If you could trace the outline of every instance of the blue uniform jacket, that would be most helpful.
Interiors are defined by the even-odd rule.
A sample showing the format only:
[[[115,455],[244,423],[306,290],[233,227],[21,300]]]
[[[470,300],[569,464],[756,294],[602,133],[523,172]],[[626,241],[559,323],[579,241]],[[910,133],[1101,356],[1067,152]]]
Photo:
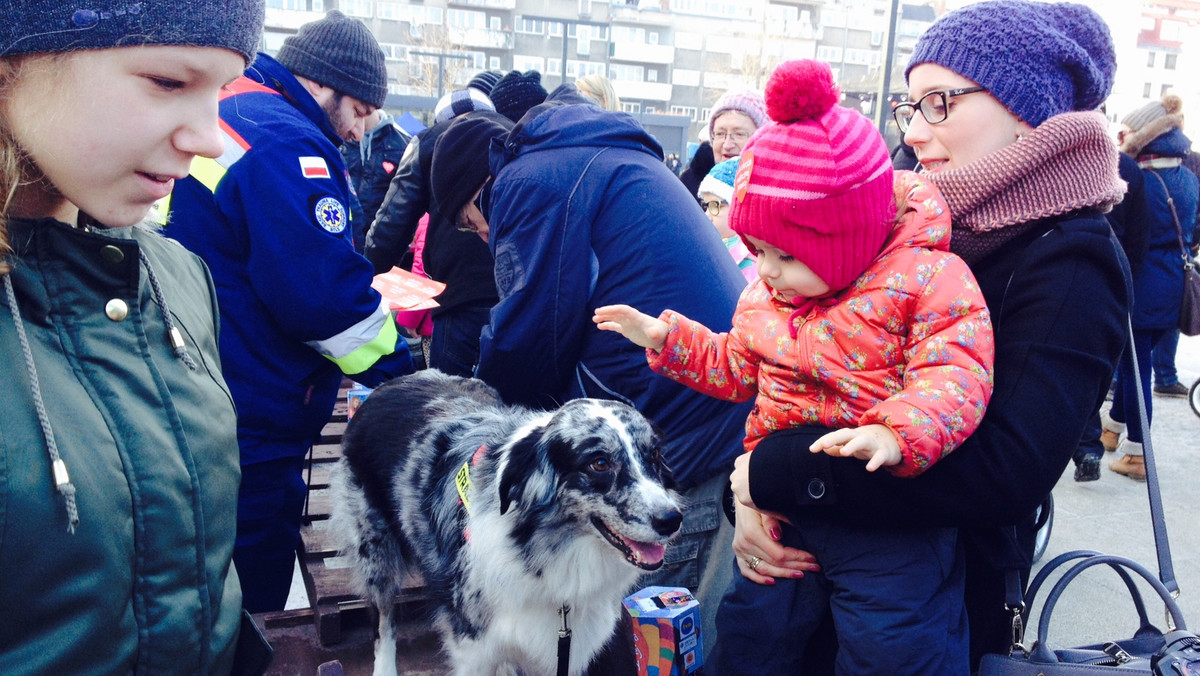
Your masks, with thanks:
[[[489,166],[495,179],[488,216],[499,300],[482,335],[478,376],[497,388],[508,401],[547,407],[582,396],[626,400],[652,419],[666,435],[666,461],[684,489],[731,469],[732,458],[739,452],[750,403],[731,403],[708,397],[650,371],[643,350],[616,333],[598,331],[591,319],[595,307],[622,302],[653,316],[670,307],[718,331],[729,330],[736,301],[746,283],[710,222],[663,162],[661,148],[630,115],[603,111],[596,105],[550,103],[529,114],[502,145],[493,145]]]
[[[337,146],[340,141],[317,102],[285,68],[263,53],[219,105],[226,154],[216,160],[196,159],[190,176],[177,183],[170,205],[170,221],[165,231],[206,261],[216,283],[223,329],[220,350],[225,375],[236,404],[243,465],[300,453],[329,419],[343,373],[357,374],[373,367],[384,357],[408,361],[401,370],[412,370],[406,347],[397,352],[398,332],[379,294],[369,287],[374,273],[369,263],[352,249],[348,207],[350,195],[347,172]]]

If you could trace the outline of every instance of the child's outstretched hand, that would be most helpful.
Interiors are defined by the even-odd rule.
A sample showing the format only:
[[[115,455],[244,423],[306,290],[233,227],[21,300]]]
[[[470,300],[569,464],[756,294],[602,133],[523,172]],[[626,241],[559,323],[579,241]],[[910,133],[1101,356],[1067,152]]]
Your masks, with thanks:
[[[894,433],[887,426],[880,424],[873,424],[860,427],[841,429],[829,433],[816,440],[810,447],[812,453],[824,452],[830,455],[844,457],[855,457],[867,461],[866,469],[873,472],[880,467],[899,464],[902,458],[899,443]]]
[[[659,351],[663,349],[669,328],[666,322],[642,313],[627,305],[611,305],[601,307],[595,310],[593,320],[600,330],[617,332],[641,347]]]

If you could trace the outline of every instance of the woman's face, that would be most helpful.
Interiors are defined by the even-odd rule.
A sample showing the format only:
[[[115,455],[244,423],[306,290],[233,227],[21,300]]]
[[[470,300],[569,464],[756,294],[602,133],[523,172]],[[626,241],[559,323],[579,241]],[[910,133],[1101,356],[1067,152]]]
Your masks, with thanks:
[[[710,142],[712,146],[715,162],[719,163],[723,161],[740,155],[747,141],[757,128],[752,118],[744,113],[730,110],[722,113],[714,120]]]
[[[915,150],[916,156],[926,172],[934,173],[966,166],[1014,142],[1018,137],[1032,128],[1007,109],[990,93],[983,91],[948,98],[947,119],[931,125],[920,112],[914,115],[904,139]],[[930,92],[973,87],[976,83],[938,64],[925,63],[912,68],[908,78],[909,89],[908,100],[916,102]]]
[[[44,58],[25,64],[4,105],[3,114],[10,123],[17,142],[33,162],[41,178],[18,194],[13,214],[34,217],[49,216],[74,223],[80,209],[108,227],[130,226],[143,220],[153,204],[170,193],[176,180],[186,176],[194,156],[217,157],[224,151],[217,117],[218,92],[241,74],[246,64],[239,54],[222,48],[154,46],[117,48],[80,52],[61,58]]]

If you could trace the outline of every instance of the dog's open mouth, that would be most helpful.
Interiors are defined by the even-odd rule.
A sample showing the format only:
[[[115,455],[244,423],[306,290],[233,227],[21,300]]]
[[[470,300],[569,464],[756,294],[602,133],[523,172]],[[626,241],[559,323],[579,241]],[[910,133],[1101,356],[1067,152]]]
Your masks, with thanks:
[[[665,549],[664,544],[640,542],[624,537],[607,526],[600,518],[592,516],[591,520],[593,524],[609,543],[622,552],[628,561],[639,568],[646,570],[656,570],[663,564]]]

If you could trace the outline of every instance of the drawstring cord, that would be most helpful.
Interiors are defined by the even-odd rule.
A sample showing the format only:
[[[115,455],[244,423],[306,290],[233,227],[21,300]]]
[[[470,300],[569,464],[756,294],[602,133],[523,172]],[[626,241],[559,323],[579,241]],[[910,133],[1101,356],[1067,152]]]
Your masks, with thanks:
[[[68,532],[73,534],[79,523],[79,516],[75,496],[76,490],[70,480],[65,463],[61,457],[42,397],[39,381],[23,322],[20,316],[10,275],[6,274],[4,280],[7,302],[16,327],[18,337],[31,385],[31,390],[38,420],[46,440],[47,450],[52,463],[55,484],[58,491],[63,498],[68,522]]]
[[[63,498],[67,519],[67,531],[73,534],[80,522],[76,496],[76,489],[70,479],[65,462],[62,458],[48,417],[32,352],[18,306],[10,273],[3,276],[8,307],[14,323],[30,383],[31,392],[38,421],[45,439],[47,451],[51,462],[56,489]],[[198,366],[188,352],[181,332],[174,324],[156,275],[144,253],[139,250],[139,258],[146,270],[152,289],[154,301],[160,310],[167,330],[167,340],[175,356],[190,370],[197,370]]]
[[[187,351],[186,344],[181,333],[174,323],[162,292],[156,275],[144,253],[139,249],[139,260],[146,270],[148,279],[152,288],[153,298],[163,317],[164,324],[167,329],[167,336],[168,342],[175,356],[188,368],[194,371],[198,368],[196,363]]]

